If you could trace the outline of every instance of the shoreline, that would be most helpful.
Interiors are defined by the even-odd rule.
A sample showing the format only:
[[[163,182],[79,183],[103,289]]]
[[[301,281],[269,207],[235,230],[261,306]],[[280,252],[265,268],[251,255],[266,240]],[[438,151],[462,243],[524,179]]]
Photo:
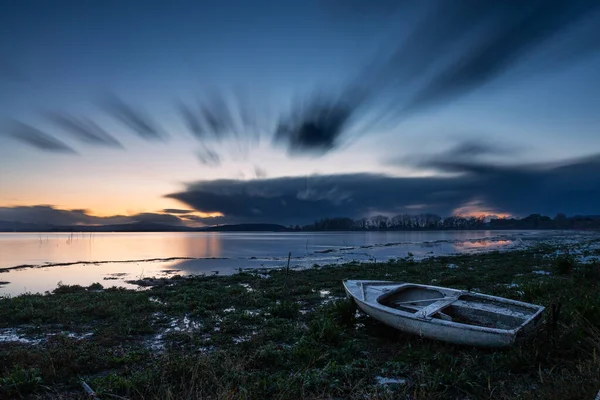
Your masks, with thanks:
[[[1,396],[59,394],[83,395],[77,379],[78,375],[101,396],[117,395],[127,398],[165,398],[169,392],[175,397],[284,398],[411,398],[426,399],[479,398],[594,398],[596,378],[600,372],[600,362],[594,355],[600,348],[600,263],[578,263],[574,255],[586,253],[584,244],[563,245],[539,245],[528,249],[434,257],[417,262],[406,257],[383,263],[353,263],[296,270],[280,270],[246,271],[226,276],[175,276],[159,279],[143,290],[104,288],[100,285],[59,287],[49,295],[25,295],[0,299],[0,377],[5,384],[0,391]],[[529,344],[502,351],[468,348],[425,339],[389,328],[356,311],[344,296],[341,280],[350,278],[379,279],[424,283],[470,290],[548,306],[562,304],[558,324],[547,311],[542,328]],[[600,257],[600,249],[592,248],[591,255]]]
[[[230,248],[223,256],[196,257],[183,255],[126,259],[72,260],[62,256],[66,261],[39,263],[26,263],[0,268],[0,274],[9,284],[0,285],[0,295],[16,295],[29,292],[42,293],[53,290],[58,283],[86,286],[96,282],[115,287],[122,286],[133,288],[132,281],[148,277],[168,276],[174,273],[185,275],[229,275],[248,270],[282,268],[287,264],[287,253],[266,257],[258,257],[256,252],[250,251],[232,252]],[[474,254],[497,251],[527,250],[533,246],[544,245],[567,246],[589,244],[590,249],[600,245],[600,235],[585,233],[570,233],[565,235],[560,232],[537,232],[515,232],[511,234],[463,238],[433,238],[429,240],[411,240],[365,243],[348,243],[344,240],[336,239],[330,240],[323,245],[314,238],[311,247],[290,243],[296,252],[292,252],[292,268],[300,270],[319,265],[343,265],[350,262],[364,262],[368,263],[385,262],[399,258],[409,258],[415,262],[429,258],[465,254]],[[578,255],[580,261],[585,261],[585,255]],[[74,244],[80,246],[88,243]]]

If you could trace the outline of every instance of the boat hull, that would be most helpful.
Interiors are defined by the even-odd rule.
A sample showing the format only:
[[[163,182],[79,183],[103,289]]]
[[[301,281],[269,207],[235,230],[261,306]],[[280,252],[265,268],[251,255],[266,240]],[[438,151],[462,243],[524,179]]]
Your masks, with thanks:
[[[535,329],[541,320],[541,314],[544,308],[540,306],[528,305],[534,307],[532,315],[527,321],[516,329],[493,329],[434,319],[421,318],[369,300],[368,293],[366,299],[361,297],[360,293],[350,288],[351,284],[361,281],[345,281],[344,285],[347,295],[354,300],[358,308],[375,319],[389,326],[404,332],[428,338],[461,345],[500,348],[513,345],[518,339]],[[494,298],[515,303],[520,303],[505,299]],[[383,281],[377,284],[382,285]],[[481,295],[490,298],[490,296]]]

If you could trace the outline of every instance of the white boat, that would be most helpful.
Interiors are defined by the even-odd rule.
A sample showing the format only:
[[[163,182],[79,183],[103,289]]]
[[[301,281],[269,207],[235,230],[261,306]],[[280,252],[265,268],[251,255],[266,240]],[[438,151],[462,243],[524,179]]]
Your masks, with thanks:
[[[494,296],[448,288],[417,284],[385,281],[348,280],[343,282],[348,297],[352,298],[362,311],[379,321],[399,330],[429,338],[458,344],[487,347],[504,347],[512,345],[516,341],[536,329],[540,323],[544,307]]]

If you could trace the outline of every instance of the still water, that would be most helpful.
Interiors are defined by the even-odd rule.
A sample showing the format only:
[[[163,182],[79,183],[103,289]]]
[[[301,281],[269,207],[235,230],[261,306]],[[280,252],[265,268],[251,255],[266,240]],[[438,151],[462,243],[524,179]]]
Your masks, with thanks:
[[[424,232],[247,233],[9,233],[0,233],[0,270],[18,266],[29,267],[5,271],[0,277],[0,294],[17,294],[27,292],[41,292],[54,289],[58,283],[88,285],[97,281],[106,286],[134,287],[126,281],[145,277],[198,274],[231,274],[241,269],[279,267],[286,264],[288,253],[292,254],[291,267],[307,267],[317,264],[343,263],[354,260],[363,261],[386,260],[390,258],[405,257],[410,253],[416,258],[457,253],[513,248],[546,233],[531,231],[432,231]]]

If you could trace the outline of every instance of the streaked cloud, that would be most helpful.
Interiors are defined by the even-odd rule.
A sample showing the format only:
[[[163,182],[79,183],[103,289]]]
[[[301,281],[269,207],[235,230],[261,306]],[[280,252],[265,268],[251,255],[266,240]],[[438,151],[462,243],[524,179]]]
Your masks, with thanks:
[[[377,130],[393,129],[406,119],[431,107],[447,105],[501,77],[525,63],[528,67],[521,77],[557,69],[600,50],[600,3],[594,0],[538,0],[521,2],[465,0],[453,1],[433,0],[425,2],[410,2],[401,5],[412,14],[417,16],[407,35],[393,40],[398,46],[389,45],[374,59],[365,61],[365,68],[342,88],[304,97],[289,115],[284,114],[275,136],[276,141],[285,143],[291,155],[310,153],[321,155],[337,148],[356,131],[357,126],[362,127],[354,134],[370,134]],[[533,62],[530,57],[540,52],[544,46],[558,44],[563,47],[553,47],[550,53],[555,56],[546,57],[543,62]],[[386,2],[357,2],[364,9],[382,10],[390,6]],[[582,23],[592,27],[582,32],[576,29]]]
[[[86,144],[120,148],[124,148],[118,140],[108,133],[95,122],[86,118],[78,118],[66,113],[48,113],[48,117],[53,123],[62,128],[73,137]]]
[[[204,147],[196,152],[198,159],[201,164],[212,167],[218,167],[221,163],[221,156],[215,151],[209,148]]]
[[[134,131],[140,137],[147,140],[153,140],[164,139],[166,135],[159,125],[138,107],[128,104],[119,97],[115,95],[109,95],[101,104],[102,106],[107,113]]]
[[[30,125],[20,122],[16,122],[11,130],[10,136],[17,140],[37,149],[47,152],[69,154],[76,154],[77,152],[67,144],[52,136]]]
[[[449,51],[452,59],[447,65],[440,66],[424,85],[403,108],[403,112],[413,112],[432,105],[453,100],[474,90],[498,77],[507,70],[522,62],[526,55],[533,53],[550,40],[555,40],[581,21],[588,18],[598,18],[599,2],[591,0],[581,0],[569,1],[563,0],[512,2],[482,2],[474,0],[464,0],[457,2],[438,1],[439,11],[452,7],[456,10],[440,13],[431,21],[427,17],[415,32],[416,36],[429,36],[430,45],[407,51],[399,51],[407,59],[411,59],[412,53],[440,56],[440,52],[431,50]],[[588,53],[588,48],[580,48],[578,52],[570,52],[570,58],[575,59]],[[415,64],[415,72],[426,66],[432,62],[421,57],[421,61]],[[439,29],[432,29],[430,22],[447,22]],[[588,42],[589,47],[596,49],[600,48],[600,39],[594,43]],[[548,68],[552,65],[545,65],[538,68]],[[466,42],[460,47],[460,42]]]

